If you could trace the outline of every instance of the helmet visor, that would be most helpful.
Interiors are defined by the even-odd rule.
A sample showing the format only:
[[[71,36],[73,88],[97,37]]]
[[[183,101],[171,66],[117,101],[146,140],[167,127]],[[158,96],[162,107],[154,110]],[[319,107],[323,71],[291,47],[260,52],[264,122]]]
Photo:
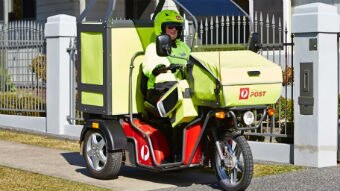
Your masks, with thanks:
[[[164,34],[166,26],[168,29],[172,29],[175,28],[179,31],[182,31],[183,27],[182,23],[174,22],[166,22],[162,23],[162,31]]]

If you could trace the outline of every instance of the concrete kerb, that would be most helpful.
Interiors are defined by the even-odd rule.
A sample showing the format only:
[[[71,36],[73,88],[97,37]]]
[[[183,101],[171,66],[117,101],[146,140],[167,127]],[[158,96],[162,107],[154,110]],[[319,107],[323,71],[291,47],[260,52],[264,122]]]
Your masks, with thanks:
[[[49,133],[38,131],[30,129],[26,129],[13,127],[9,126],[0,126],[0,129],[13,131],[18,132],[31,134],[41,136],[47,136],[53,138],[64,140],[79,141],[79,136],[62,135]]]

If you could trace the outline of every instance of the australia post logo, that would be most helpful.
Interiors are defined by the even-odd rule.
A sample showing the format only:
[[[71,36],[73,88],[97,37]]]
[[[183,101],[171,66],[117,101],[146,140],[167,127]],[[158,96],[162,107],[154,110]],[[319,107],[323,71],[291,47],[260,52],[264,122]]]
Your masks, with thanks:
[[[247,99],[251,97],[256,97],[254,98],[260,97],[264,97],[266,95],[266,91],[250,90],[250,88],[240,88],[239,100],[243,100]]]
[[[249,97],[249,93],[250,95],[249,90],[249,88],[240,88],[240,92],[239,99],[241,100],[250,98]]]

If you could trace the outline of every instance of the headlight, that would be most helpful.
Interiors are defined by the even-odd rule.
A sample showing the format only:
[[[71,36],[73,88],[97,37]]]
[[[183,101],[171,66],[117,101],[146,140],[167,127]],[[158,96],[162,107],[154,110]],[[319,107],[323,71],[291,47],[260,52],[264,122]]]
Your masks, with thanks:
[[[249,111],[248,111],[244,113],[243,116],[243,122],[247,125],[249,126],[250,125],[254,122],[255,118],[255,116],[253,112]]]

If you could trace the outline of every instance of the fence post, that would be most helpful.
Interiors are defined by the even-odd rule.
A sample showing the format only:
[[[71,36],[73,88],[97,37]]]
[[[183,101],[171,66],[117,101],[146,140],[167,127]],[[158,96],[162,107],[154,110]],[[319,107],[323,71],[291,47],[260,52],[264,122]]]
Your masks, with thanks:
[[[55,134],[64,134],[64,129],[67,124],[68,126],[67,116],[69,115],[70,103],[70,78],[69,55],[67,51],[71,42],[77,35],[76,26],[76,17],[65,15],[55,15],[47,18],[47,22],[45,26],[45,35],[47,43],[47,81],[46,85],[47,91],[46,99],[47,121],[46,133]]]
[[[337,59],[338,55],[338,49],[337,44],[339,28],[339,17],[336,7],[321,3],[314,3],[296,7],[292,19],[292,30],[294,34],[295,49],[294,58],[294,116],[294,163],[298,165],[318,167],[337,166],[337,153],[338,109],[337,105],[338,101],[338,78],[338,63]]]

